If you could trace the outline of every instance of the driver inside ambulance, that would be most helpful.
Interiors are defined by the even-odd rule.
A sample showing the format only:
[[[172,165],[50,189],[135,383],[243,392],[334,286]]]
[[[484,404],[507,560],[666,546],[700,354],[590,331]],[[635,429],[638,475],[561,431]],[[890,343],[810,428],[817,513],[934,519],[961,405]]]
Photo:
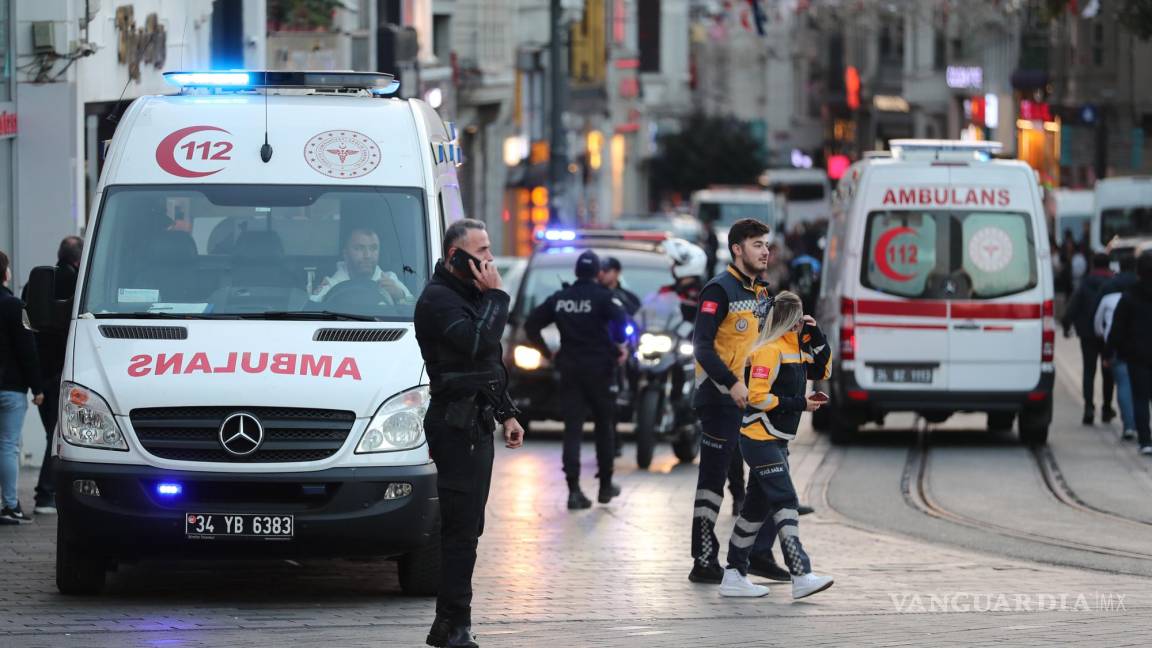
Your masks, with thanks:
[[[350,230],[342,246],[342,260],[338,262],[334,273],[320,282],[313,290],[312,301],[322,303],[335,286],[351,280],[372,281],[378,286],[381,294],[393,303],[407,303],[415,301],[415,297],[399,279],[394,272],[382,270],[379,266],[380,242],[378,234],[370,229],[359,227]]]

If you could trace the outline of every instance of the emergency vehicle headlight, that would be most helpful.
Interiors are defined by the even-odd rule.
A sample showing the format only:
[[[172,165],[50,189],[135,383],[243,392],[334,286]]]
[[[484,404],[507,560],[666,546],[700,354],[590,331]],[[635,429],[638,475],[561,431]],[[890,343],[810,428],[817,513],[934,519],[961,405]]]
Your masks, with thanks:
[[[649,355],[666,353],[672,350],[674,341],[669,335],[645,333],[640,336],[638,351],[641,355]]]
[[[128,447],[124,437],[107,403],[99,394],[82,386],[67,381],[61,384],[60,407],[60,428],[63,439],[72,445],[94,448],[127,451]]]
[[[517,345],[513,351],[513,359],[516,366],[521,369],[529,371],[533,371],[539,369],[543,363],[543,356],[537,349],[523,345]]]
[[[419,446],[424,443],[424,432],[423,421],[430,402],[428,386],[421,386],[396,395],[383,403],[371,420],[356,448],[357,454],[408,450]]]

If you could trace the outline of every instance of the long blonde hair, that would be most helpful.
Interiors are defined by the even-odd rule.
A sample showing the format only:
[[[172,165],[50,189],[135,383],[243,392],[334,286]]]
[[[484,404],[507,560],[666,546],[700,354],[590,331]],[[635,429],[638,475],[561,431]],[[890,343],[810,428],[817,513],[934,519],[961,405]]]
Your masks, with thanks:
[[[778,339],[783,336],[803,318],[803,305],[799,295],[789,291],[782,291],[775,297],[775,301],[767,316],[753,349],[757,349]]]

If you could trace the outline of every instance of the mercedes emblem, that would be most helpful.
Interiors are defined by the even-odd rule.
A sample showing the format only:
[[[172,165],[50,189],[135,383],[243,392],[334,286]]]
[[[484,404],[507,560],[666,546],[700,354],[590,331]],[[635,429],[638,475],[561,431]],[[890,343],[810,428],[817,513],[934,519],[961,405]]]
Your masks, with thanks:
[[[238,412],[230,415],[223,422],[219,431],[219,439],[222,447],[230,454],[236,457],[245,457],[256,451],[262,443],[264,436],[264,431],[260,422],[254,415],[244,412]]]

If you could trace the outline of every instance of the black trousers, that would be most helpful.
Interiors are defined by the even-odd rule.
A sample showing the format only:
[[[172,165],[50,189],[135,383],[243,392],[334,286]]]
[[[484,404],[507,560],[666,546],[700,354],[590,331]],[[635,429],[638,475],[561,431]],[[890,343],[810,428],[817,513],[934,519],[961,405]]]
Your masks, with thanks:
[[[1138,443],[1141,447],[1152,446],[1152,428],[1150,428],[1150,404],[1152,404],[1152,365],[1144,364],[1137,362],[1127,362],[1132,392],[1135,424],[1138,437]]]
[[[46,435],[46,447],[35,490],[35,501],[37,505],[54,503],[55,489],[54,479],[55,459],[52,453],[52,448],[54,432],[58,420],[59,398],[61,374],[57,373],[46,381],[44,388],[44,399],[38,410]]]
[[[811,572],[810,560],[800,541],[798,531],[798,499],[790,474],[786,441],[757,441],[741,435],[739,444],[750,468],[752,478],[757,483],[748,489],[748,495],[731,534],[728,555],[728,566],[746,575],[754,545],[762,545],[765,532],[779,535],[785,561],[792,575],[798,576]],[[764,524],[771,517],[772,525]]]
[[[613,391],[613,374],[604,368],[574,366],[561,368],[561,389],[565,404],[563,448],[563,470],[570,486],[579,481],[581,469],[580,458],[584,423],[590,410],[594,421],[598,473],[602,484],[610,483],[613,474],[615,453],[615,395]]]
[[[424,421],[431,457],[437,466],[442,562],[442,580],[437,600],[437,616],[459,625],[471,625],[472,578],[477,556],[478,539],[483,534],[485,510],[490,489],[494,454],[494,420],[478,417],[471,430],[450,427],[443,422],[443,407],[433,401]]]
[[[1101,344],[1095,336],[1079,337],[1082,356],[1082,393],[1086,409],[1094,409],[1093,391],[1097,366],[1100,362],[1103,349]],[[1114,380],[1111,368],[1100,366],[1102,381],[1102,409],[1108,409],[1112,407],[1114,388]]]

